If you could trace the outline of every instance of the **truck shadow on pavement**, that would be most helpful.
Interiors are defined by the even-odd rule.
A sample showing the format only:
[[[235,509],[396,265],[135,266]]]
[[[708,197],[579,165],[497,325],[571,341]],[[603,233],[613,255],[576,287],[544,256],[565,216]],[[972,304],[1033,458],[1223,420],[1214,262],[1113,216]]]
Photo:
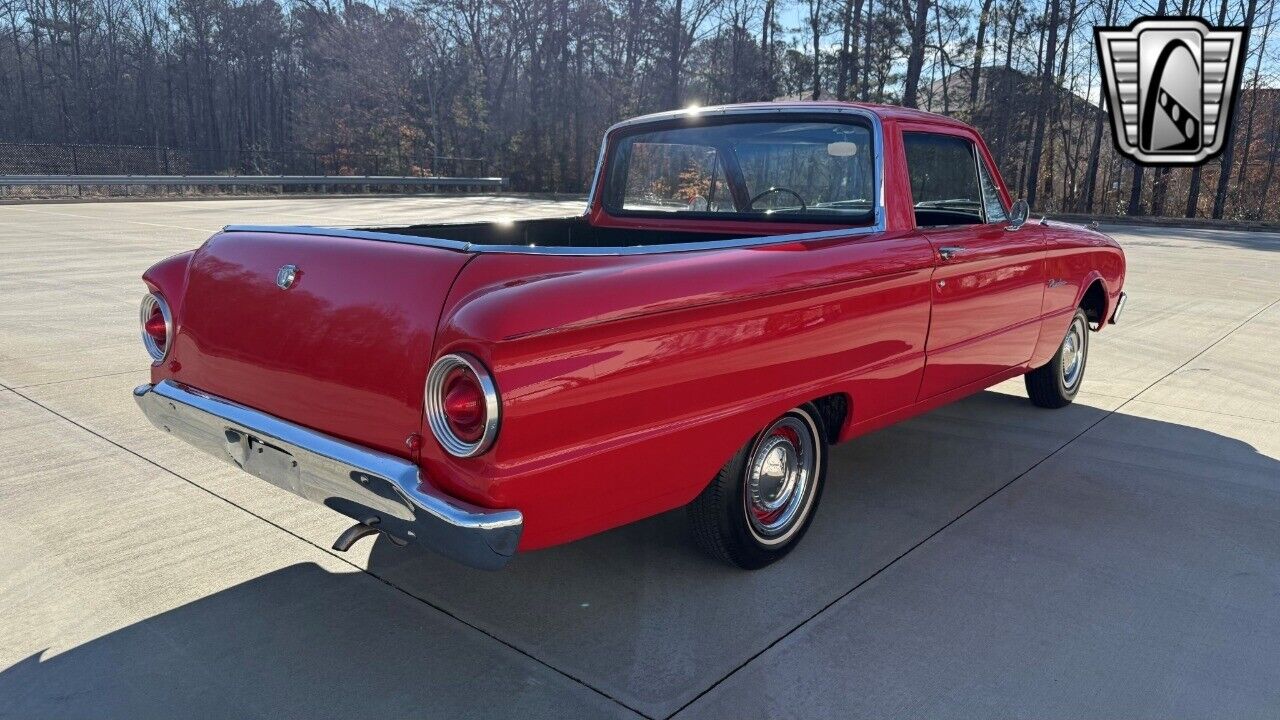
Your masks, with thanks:
[[[1206,430],[1078,405],[1053,414],[1030,408],[1024,399],[990,392],[836,448],[820,513],[802,545],[784,561],[757,573],[743,573],[705,559],[689,546],[682,512],[673,512],[562,547],[520,556],[506,570],[489,574],[379,541],[369,556],[369,573],[331,573],[311,563],[289,566],[48,657],[34,655],[0,672],[0,717],[300,716],[305,717],[432,715],[442,717],[506,715],[570,717],[617,714],[624,708],[574,683],[574,678],[653,718],[670,714],[818,613],[843,613],[854,624],[858,614],[835,604],[874,575],[880,589],[904,566],[949,546],[981,548],[959,553],[949,565],[988,565],[983,593],[1001,599],[976,607],[974,622],[1054,622],[1053,613],[1072,613],[1052,591],[1059,575],[1126,574],[1147,579],[1135,593],[1132,584],[1115,612],[1143,618],[1144,628],[1117,654],[1063,653],[1041,647],[1042,661],[1096,679],[1189,633],[1182,623],[1244,613],[1266,616],[1266,633],[1278,629],[1270,591],[1280,580],[1280,463],[1247,443]],[[912,695],[931,661],[917,657],[907,668],[888,663],[870,670],[889,705]],[[1204,602],[1224,573],[1256,587],[1219,606]],[[947,586],[955,577],[944,573],[924,605],[971,596]],[[1197,677],[1163,677],[1120,690],[1139,694]],[[1041,606],[1045,612],[984,619],[1006,607]],[[966,650],[976,668],[986,653],[1009,652],[995,645]],[[1180,602],[1199,604],[1191,616],[1165,607]],[[1088,626],[1113,634],[1119,616]],[[1053,562],[1034,563],[1042,543]],[[1015,548],[1022,562],[1000,564]],[[1258,650],[1238,662],[1259,663]],[[1114,590],[1102,583],[1098,601]]]

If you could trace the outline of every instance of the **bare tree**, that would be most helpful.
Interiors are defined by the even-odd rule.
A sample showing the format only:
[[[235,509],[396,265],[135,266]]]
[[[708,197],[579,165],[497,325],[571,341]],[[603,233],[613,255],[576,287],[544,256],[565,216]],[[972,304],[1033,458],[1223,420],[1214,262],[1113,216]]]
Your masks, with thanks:
[[[1269,38],[1278,18],[1274,0],[1050,0],[1029,9],[1026,0],[460,0],[105,0],[0,0],[0,143],[52,143],[44,149],[0,147],[0,172],[22,172],[25,152],[55,171],[126,172],[368,172],[508,175],[516,189],[580,191],[594,166],[600,133],[622,117],[702,102],[822,96],[897,103],[958,115],[982,130],[1012,190],[1024,189],[1040,210],[1118,212],[1159,212],[1185,196],[1187,213],[1198,212],[1202,169],[1139,172],[1112,148],[1089,25],[1120,25],[1138,15],[1165,11],[1214,16],[1254,24],[1235,130],[1214,181],[1214,214],[1280,219],[1271,191],[1280,150],[1280,61]]]
[[[989,27],[994,0],[982,0],[981,8],[979,12],[969,89],[969,108],[975,108],[978,103],[981,70],[984,56],[987,28]]]
[[[924,63],[928,29],[928,15],[932,4],[931,0],[901,0],[902,17],[907,26],[910,40],[902,100],[904,106],[912,108],[918,107],[919,82]]]
[[[1088,162],[1086,166],[1085,194],[1081,209],[1088,213],[1092,213],[1094,208],[1095,188],[1101,151],[1103,130],[1108,110],[1106,93],[1103,89],[1099,94],[1099,105],[1097,110],[1094,114],[1094,124]],[[1118,0],[1103,0],[1102,13],[1102,25],[1109,26],[1114,25],[1118,8]]]
[[[807,22],[810,30],[813,54],[812,89],[812,100],[820,100],[821,92],[821,69],[822,63],[821,40],[826,28],[826,18],[823,0],[806,0],[807,6]]]
[[[1039,173],[1047,123],[1046,115],[1057,91],[1057,87],[1053,84],[1053,68],[1057,50],[1058,31],[1061,9],[1061,0],[1047,0],[1047,39],[1042,61],[1037,109],[1034,125],[1034,135],[1031,148],[1027,198],[1029,206],[1035,206],[1039,181]]]
[[[1223,130],[1227,134],[1224,148],[1221,157],[1221,165],[1212,213],[1212,217],[1216,219],[1223,219],[1227,202],[1229,183],[1233,166],[1237,132],[1237,128],[1230,127]],[[1252,27],[1256,18],[1257,0],[1245,0],[1244,27]],[[1249,57],[1249,37],[1247,32],[1242,41],[1241,55],[1242,61]],[[1232,105],[1238,108],[1240,103],[1239,92],[1232,97]]]

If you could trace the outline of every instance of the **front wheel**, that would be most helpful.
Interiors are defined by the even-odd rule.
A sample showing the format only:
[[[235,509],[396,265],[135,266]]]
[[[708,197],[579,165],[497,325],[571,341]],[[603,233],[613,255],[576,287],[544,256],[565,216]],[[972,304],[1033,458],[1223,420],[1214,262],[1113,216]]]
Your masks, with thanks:
[[[807,404],[791,410],[768,425],[731,458],[707,487],[687,508],[696,542],[712,556],[744,569],[757,569],[770,564],[786,555],[807,530],[820,497],[826,469],[827,447],[819,413],[812,405]]]
[[[1072,403],[1082,383],[1087,360],[1089,343],[1088,318],[1083,309],[1077,309],[1066,334],[1053,358],[1047,364],[1026,374],[1025,381],[1027,392],[1033,404],[1047,408],[1060,408]]]

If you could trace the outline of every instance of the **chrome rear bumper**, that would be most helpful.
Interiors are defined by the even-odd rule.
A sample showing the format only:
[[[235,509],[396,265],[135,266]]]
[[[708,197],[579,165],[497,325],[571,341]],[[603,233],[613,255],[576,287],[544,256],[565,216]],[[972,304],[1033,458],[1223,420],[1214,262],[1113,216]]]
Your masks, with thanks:
[[[378,529],[398,539],[426,547],[466,565],[486,569],[500,569],[514,555],[524,524],[519,510],[490,510],[447,496],[423,480],[415,463],[343,441],[227,400],[167,380],[154,385],[141,385],[133,391],[137,403],[155,426],[270,483]]]

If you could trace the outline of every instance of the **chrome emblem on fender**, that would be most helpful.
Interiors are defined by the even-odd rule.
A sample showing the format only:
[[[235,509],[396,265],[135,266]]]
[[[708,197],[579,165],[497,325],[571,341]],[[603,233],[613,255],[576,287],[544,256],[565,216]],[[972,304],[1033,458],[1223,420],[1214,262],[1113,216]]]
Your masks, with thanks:
[[[1096,27],[1095,37],[1111,119],[1113,136],[1118,152],[1144,165],[1185,165],[1202,163],[1221,152],[1229,132],[1235,95],[1243,67],[1241,58],[1247,27],[1213,27],[1199,17],[1142,18],[1128,27]]]
[[[276,279],[276,283],[279,288],[286,290],[290,288],[295,282],[299,273],[297,267],[291,264],[287,264],[280,268],[277,273]]]

